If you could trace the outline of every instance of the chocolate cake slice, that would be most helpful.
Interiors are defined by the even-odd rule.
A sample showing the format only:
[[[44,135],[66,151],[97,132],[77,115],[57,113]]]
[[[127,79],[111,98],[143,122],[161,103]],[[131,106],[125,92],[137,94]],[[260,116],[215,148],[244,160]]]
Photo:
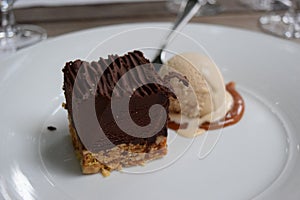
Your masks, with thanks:
[[[138,51],[133,51],[119,58],[117,55],[111,55],[106,59],[100,58],[98,62],[93,62],[89,63],[84,61],[78,60],[66,63],[63,70],[64,78],[63,88],[65,93],[66,102],[65,107],[67,109],[69,118],[69,128],[72,139],[73,145],[81,162],[81,166],[83,174],[90,174],[100,172],[105,176],[109,175],[111,170],[119,170],[123,167],[140,165],[144,165],[147,161],[163,157],[167,152],[167,117],[170,92],[164,85],[163,81],[158,75],[154,69],[153,65],[144,57],[142,52]],[[159,109],[156,105],[160,105]]]

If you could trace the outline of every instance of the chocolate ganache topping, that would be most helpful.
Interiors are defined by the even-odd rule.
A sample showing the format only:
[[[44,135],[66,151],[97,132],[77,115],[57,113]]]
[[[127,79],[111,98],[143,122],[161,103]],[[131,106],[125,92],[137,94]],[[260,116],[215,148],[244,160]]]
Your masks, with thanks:
[[[157,136],[162,135],[167,137],[167,120],[163,120],[162,114],[158,113],[150,119],[149,114],[149,110],[153,105],[158,104],[165,108],[164,112],[168,113],[170,90],[166,87],[164,82],[159,76],[150,62],[144,56],[142,52],[138,51],[134,51],[120,57],[116,55],[110,55],[107,59],[101,58],[96,62],[89,63],[84,61],[78,60],[66,63],[63,70],[64,76],[64,83],[63,88],[65,92],[66,100],[66,108],[68,112],[76,131],[82,133],[79,135],[83,144],[89,148],[93,152],[110,148],[114,145],[125,144],[150,144],[155,142]],[[147,126],[150,122],[159,127],[163,122],[163,128],[154,135],[147,137],[147,133],[140,133],[142,137],[135,137],[125,132],[119,127],[114,118],[111,106],[112,96],[116,97],[116,101],[121,103],[123,96],[130,94],[129,111],[131,119],[126,118],[126,114],[118,116],[119,120],[132,120],[136,124],[140,126]],[[96,137],[99,132],[99,124],[104,133],[99,140],[99,135]],[[91,122],[97,117],[98,126]],[[93,108],[90,107],[91,102],[94,103]],[[95,111],[96,115],[91,114]]]
[[[121,57],[115,55],[111,55],[106,59],[100,58],[98,62],[94,61],[90,63],[79,60],[68,62],[63,70],[64,74],[64,91],[72,89],[76,78],[80,80],[79,87],[74,88],[74,92],[77,97],[83,99],[83,100],[91,96],[99,95],[104,96],[110,99],[115,86],[118,81],[122,81],[121,85],[126,87],[115,91],[117,96],[122,96],[124,92],[131,92],[133,87],[132,85],[136,85],[140,83],[151,82],[156,84],[147,84],[137,89],[136,94],[142,96],[149,95],[158,91],[169,93],[169,90],[164,87],[164,82],[158,75],[149,60],[144,57],[142,52],[138,51],[133,51]],[[120,79],[124,74],[131,70],[133,69],[126,78]],[[95,86],[95,83],[98,83],[96,93],[92,92]],[[102,77],[98,77],[101,73]],[[143,66],[137,68],[136,66]]]

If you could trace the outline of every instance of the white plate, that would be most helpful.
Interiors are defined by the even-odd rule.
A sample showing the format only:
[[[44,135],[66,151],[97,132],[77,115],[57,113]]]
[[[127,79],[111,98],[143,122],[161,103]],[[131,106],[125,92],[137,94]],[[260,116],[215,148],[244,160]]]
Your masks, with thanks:
[[[146,23],[122,25],[99,28],[66,35],[46,41],[24,50],[9,58],[1,61],[0,74],[0,103],[1,107],[0,118],[1,129],[0,152],[0,200],[21,199],[27,200],[38,199],[46,200],[59,199],[193,199],[219,200],[262,199],[267,200],[300,199],[300,162],[299,158],[300,122],[300,94],[299,90],[300,76],[299,58],[300,54],[300,45],[265,35],[246,31],[216,26],[192,24],[184,29],[184,33],[197,42],[201,43],[220,68],[227,81],[234,80],[238,85],[238,89],[244,97],[246,104],[245,114],[241,122],[234,126],[224,129],[222,136],[212,153],[202,160],[198,158],[201,137],[197,138],[179,159],[162,169],[148,173],[127,173],[113,172],[110,177],[104,178],[100,175],[83,176],[80,172],[79,164],[75,157],[68,133],[66,113],[60,106],[64,99],[62,92],[62,75],[61,70],[65,62],[78,58],[86,58],[95,44],[125,30],[152,26],[168,28],[169,24]],[[129,49],[138,48],[141,41],[151,39],[154,48],[163,36],[146,31],[143,35],[133,30],[122,43],[118,39],[110,41],[101,54],[123,52]],[[189,141],[181,138],[169,144],[169,156],[179,153]],[[176,37],[170,48],[178,52],[197,50]],[[46,131],[49,125],[57,126],[57,131]],[[155,166],[164,160],[158,160],[149,165]],[[134,168],[138,172],[139,168]]]

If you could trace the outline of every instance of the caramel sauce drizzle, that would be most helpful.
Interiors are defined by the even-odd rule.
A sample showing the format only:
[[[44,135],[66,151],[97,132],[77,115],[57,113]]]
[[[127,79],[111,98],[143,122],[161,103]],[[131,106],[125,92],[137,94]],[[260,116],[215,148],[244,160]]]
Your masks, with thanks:
[[[243,99],[241,95],[236,91],[234,82],[229,82],[226,86],[226,90],[232,95],[233,99],[233,105],[230,111],[227,112],[226,116],[218,121],[210,123],[211,122],[206,122],[200,125],[199,128],[207,130],[213,130],[218,129],[232,125],[238,123],[241,119],[244,113],[245,108],[245,104]],[[171,121],[168,121],[168,126],[170,129],[177,130],[180,128],[182,129],[187,128],[187,124],[183,124],[181,125]]]

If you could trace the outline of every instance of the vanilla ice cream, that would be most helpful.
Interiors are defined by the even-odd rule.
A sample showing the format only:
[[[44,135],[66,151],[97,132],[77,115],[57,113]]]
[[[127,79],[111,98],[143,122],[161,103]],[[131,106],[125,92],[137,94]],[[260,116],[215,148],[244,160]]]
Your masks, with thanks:
[[[203,122],[213,122],[223,118],[233,105],[233,100],[230,94],[226,91],[223,78],[216,64],[207,56],[197,53],[184,53],[172,57],[161,69],[160,73],[163,77],[170,72],[174,71],[186,77],[189,82],[189,86],[186,86],[175,78],[171,79],[170,83],[174,90],[177,99],[171,99],[169,108],[170,112],[170,119],[176,123],[181,124],[187,123],[194,128],[189,127],[185,129],[179,129],[178,133],[187,137],[192,137],[202,133],[206,130],[198,128]]]

